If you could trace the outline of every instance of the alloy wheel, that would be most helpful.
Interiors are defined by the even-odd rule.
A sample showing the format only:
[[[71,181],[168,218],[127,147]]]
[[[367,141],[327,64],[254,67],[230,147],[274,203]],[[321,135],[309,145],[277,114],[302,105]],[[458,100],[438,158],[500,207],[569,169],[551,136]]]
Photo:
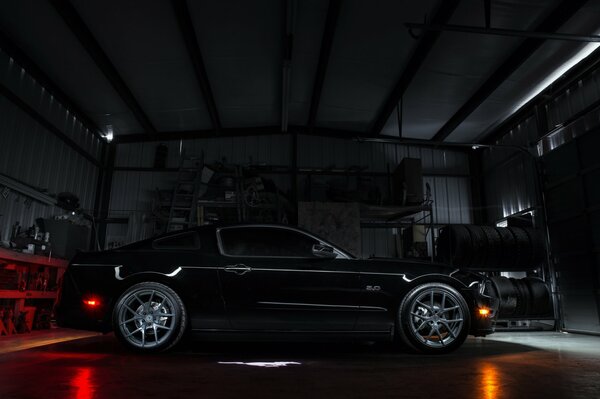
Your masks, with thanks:
[[[426,346],[433,348],[442,348],[447,346],[454,342],[459,336],[462,330],[465,317],[463,313],[463,309],[458,298],[452,293],[442,288],[431,287],[423,291],[412,300],[410,307],[410,319],[409,324],[410,330],[416,339]]]
[[[133,346],[141,348],[151,348],[159,346],[169,340],[175,329],[176,325],[175,321],[176,311],[173,300],[166,294],[156,289],[141,289],[129,293],[121,302],[117,319],[119,328],[123,338],[129,342]]]

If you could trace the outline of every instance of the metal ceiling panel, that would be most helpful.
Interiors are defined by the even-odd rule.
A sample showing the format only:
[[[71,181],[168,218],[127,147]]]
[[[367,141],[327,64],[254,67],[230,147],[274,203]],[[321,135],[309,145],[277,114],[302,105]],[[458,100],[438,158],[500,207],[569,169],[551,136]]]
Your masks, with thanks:
[[[191,61],[175,18],[173,8],[169,1],[154,1],[134,0],[126,1],[111,0],[107,1],[74,1],[75,7],[125,81],[139,103],[158,131],[171,131],[205,129],[212,126],[202,94],[197,82]]]
[[[447,140],[457,142],[469,142],[482,137],[489,132],[517,110],[524,100],[530,97],[531,92],[550,75],[581,50],[586,45],[581,43],[561,41],[547,41],[507,80],[451,134]],[[561,33],[598,34],[600,30],[600,21],[598,17],[600,13],[600,1],[590,1],[576,13],[560,31]]]
[[[188,2],[192,20],[198,36],[198,42],[203,54],[206,67],[223,127],[239,127],[279,125],[280,117],[282,67],[283,32],[285,20],[284,2],[273,0],[244,1],[240,0],[223,0],[225,1]]]
[[[319,110],[317,117],[317,126],[366,132],[370,126],[382,104],[399,77],[415,43],[402,23],[406,21],[422,21],[423,17],[432,10],[435,1],[400,1],[372,2],[355,0],[342,3]]]
[[[126,106],[113,89],[49,3],[43,0],[0,1],[0,27],[14,43],[26,53],[70,97],[74,99],[91,118],[101,127],[107,124],[106,114],[114,115],[114,119],[110,120],[116,133],[124,133],[140,131],[141,129]]]
[[[451,32],[444,32],[433,50],[405,94],[403,112],[403,137],[430,139],[470,97],[518,45],[522,39]],[[535,24],[547,9],[551,9],[556,1],[537,0],[525,2],[507,1],[491,3],[491,26],[500,28],[524,30]],[[484,26],[484,3],[479,0],[463,0],[449,23],[459,25]]]

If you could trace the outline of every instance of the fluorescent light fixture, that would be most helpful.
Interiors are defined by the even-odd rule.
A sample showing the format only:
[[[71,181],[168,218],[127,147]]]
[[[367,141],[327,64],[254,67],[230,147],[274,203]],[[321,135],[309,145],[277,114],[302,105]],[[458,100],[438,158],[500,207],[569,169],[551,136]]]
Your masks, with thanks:
[[[263,362],[223,362],[221,361],[217,364],[230,365],[244,365],[254,367],[276,368],[289,366],[290,365],[299,365],[302,363],[291,361],[285,361]]]
[[[592,42],[587,44],[578,52],[574,56],[564,63],[552,73],[549,75],[524,97],[520,103],[513,109],[513,113],[517,111],[552,84],[563,75],[586,58],[600,46],[600,42]]]

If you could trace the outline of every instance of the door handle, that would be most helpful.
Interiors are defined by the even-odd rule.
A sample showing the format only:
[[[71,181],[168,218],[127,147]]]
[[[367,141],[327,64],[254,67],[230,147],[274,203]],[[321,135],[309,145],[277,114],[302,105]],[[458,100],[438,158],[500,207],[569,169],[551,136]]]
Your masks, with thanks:
[[[237,264],[235,265],[229,265],[224,267],[224,271],[234,273],[238,275],[243,275],[253,270],[249,267],[243,264]]]

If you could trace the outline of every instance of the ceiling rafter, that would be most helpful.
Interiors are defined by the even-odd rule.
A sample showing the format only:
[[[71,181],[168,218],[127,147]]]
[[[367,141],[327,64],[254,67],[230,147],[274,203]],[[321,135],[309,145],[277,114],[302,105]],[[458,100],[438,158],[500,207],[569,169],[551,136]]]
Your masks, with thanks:
[[[427,56],[434,46],[441,32],[437,31],[425,31],[420,36],[410,58],[404,68],[400,77],[381,108],[372,125],[370,133],[373,136],[379,135],[394,110],[397,106],[409,85],[420,69]],[[458,6],[460,0],[440,0],[429,19],[429,23],[434,24],[445,24],[451,17]]]
[[[115,90],[123,100],[147,134],[156,134],[156,130],[150,120],[121,76],[91,32],[83,20],[69,0],[49,0],[52,5],[76,37]]]
[[[116,144],[137,143],[144,142],[178,140],[197,139],[203,139],[223,137],[238,137],[268,135],[304,135],[335,138],[347,140],[364,141],[377,141],[409,145],[421,145],[434,146],[440,148],[460,148],[454,143],[433,143],[429,140],[417,139],[401,139],[383,136],[373,137],[357,131],[318,127],[310,129],[306,126],[290,125],[287,132],[282,132],[279,126],[246,127],[244,128],[224,128],[218,132],[210,129],[202,130],[177,131],[169,132],[160,132],[155,136],[149,136],[142,133],[117,136],[114,141]]]
[[[193,65],[194,71],[204,99],[206,104],[207,108],[214,130],[218,131],[222,128],[220,118],[205,66],[203,57],[200,49],[195,31],[186,0],[171,0],[178,25],[185,43],[188,53]]]
[[[544,39],[536,38],[526,38],[518,47],[488,78],[473,94],[462,106],[440,129],[432,138],[433,141],[444,141],[453,132],[505,81],[546,41]],[[537,32],[555,32],[575,14],[588,0],[563,0],[546,16],[542,22],[535,27],[532,31]]]
[[[291,81],[292,59],[296,9],[296,0],[286,0],[285,5],[285,12],[284,16],[285,20],[283,36],[282,68],[281,105],[281,128],[282,132],[286,132],[288,128],[289,118],[289,107],[291,92]]]
[[[327,12],[324,30],[321,42],[320,52],[317,66],[309,111],[309,115],[307,125],[310,130],[314,130],[323,87],[331,52],[333,40],[335,33],[341,5],[341,0],[330,0]]]

